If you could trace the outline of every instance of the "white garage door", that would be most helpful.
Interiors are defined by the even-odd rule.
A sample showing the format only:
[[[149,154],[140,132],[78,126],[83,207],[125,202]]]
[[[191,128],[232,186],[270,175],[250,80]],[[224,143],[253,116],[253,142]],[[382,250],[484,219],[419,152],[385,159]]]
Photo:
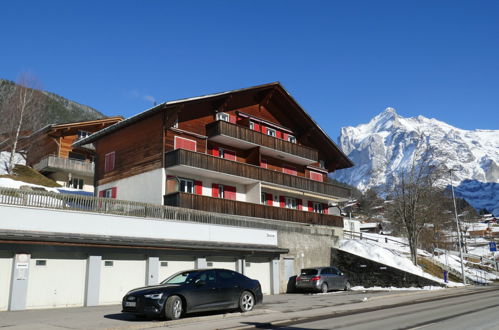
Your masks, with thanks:
[[[12,269],[12,260],[13,260],[12,256],[0,255],[0,311],[4,311],[8,309],[8,304],[10,293],[10,284]]]
[[[209,258],[208,257],[207,262],[209,268],[221,268],[236,271],[236,260],[233,258]]]
[[[244,273],[247,277],[254,279],[259,280],[261,285],[263,294],[271,294],[271,262],[267,259],[247,259],[246,262]]]
[[[141,260],[134,260],[131,258],[103,258],[101,268],[100,291],[100,304],[113,304],[120,303],[124,295],[129,291],[136,288],[146,286],[146,263],[145,259]]]
[[[170,258],[166,257],[164,258],[160,258],[159,273],[159,281],[162,281],[174,273],[186,270],[190,270],[195,268],[195,262],[192,258],[191,260],[185,259],[183,260],[179,258]]]
[[[29,266],[29,272],[26,307],[31,308],[65,307],[74,306],[83,306],[84,302],[85,288],[86,265],[87,261],[85,257],[77,258],[63,255],[51,256],[45,259],[43,255],[38,256],[32,256]]]

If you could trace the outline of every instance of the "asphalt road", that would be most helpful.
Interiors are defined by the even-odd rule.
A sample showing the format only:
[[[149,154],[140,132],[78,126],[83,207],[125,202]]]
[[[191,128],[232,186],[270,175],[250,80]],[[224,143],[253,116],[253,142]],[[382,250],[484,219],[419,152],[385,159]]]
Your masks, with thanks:
[[[449,298],[416,303],[402,306],[390,307],[368,312],[353,313],[349,315],[333,317],[327,315],[311,317],[308,321],[304,320],[278,323],[270,326],[258,325],[259,329],[290,329],[299,330],[326,329],[361,330],[384,329],[439,329],[461,329],[486,330],[499,329],[499,291],[495,290],[469,295],[458,296]]]
[[[38,329],[42,330],[69,329],[134,329],[157,328],[177,328],[185,330],[196,329],[240,329],[244,328],[285,329],[408,329],[423,322],[435,322],[458,329],[470,319],[462,316],[477,317],[486,330],[498,328],[499,316],[495,318],[489,315],[498,314],[499,287],[468,287],[464,288],[431,291],[351,292],[334,292],[326,294],[289,294],[264,297],[264,304],[249,313],[223,312],[189,315],[182,319],[174,321],[152,320],[137,319],[133,316],[120,313],[120,305],[79,308],[66,308],[9,312],[0,312],[0,329]],[[474,324],[469,327],[462,327],[468,329],[481,329]],[[452,323],[458,317],[464,318]]]

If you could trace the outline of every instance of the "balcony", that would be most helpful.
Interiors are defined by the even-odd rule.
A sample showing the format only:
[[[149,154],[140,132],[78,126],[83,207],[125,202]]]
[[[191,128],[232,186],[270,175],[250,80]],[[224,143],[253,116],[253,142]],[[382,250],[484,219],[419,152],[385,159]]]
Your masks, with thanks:
[[[295,222],[311,224],[333,226],[338,227],[343,227],[343,218],[339,216],[297,210],[244,202],[224,199],[192,194],[180,192],[169,194],[164,196],[164,204],[167,206],[173,206],[210,212],[261,218]]]
[[[39,162],[34,165],[33,168],[41,172],[67,172],[71,173],[75,175],[90,176],[94,176],[94,163],[78,160],[58,157],[50,155],[44,158]]]
[[[257,132],[242,126],[223,121],[218,121],[210,123],[206,127],[208,138],[213,141],[241,149],[248,149],[260,147],[260,151],[263,155],[284,160],[293,163],[301,165],[308,165],[319,162],[318,151],[314,149]]]
[[[259,167],[254,165],[227,160],[209,155],[181,149],[176,149],[165,154],[165,168],[173,169],[187,174],[191,173],[211,177],[219,177],[225,175],[230,176],[234,182],[248,183],[261,181],[277,185],[284,186],[299,190],[313,192],[324,195],[333,197],[346,198],[350,198],[350,189],[343,187],[316,181],[301,177],[287,174]]]

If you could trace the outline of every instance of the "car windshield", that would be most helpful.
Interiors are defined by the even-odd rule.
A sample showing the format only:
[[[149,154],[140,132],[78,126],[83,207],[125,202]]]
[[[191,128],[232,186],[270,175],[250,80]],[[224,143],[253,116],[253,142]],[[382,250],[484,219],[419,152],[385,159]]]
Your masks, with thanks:
[[[300,274],[303,276],[312,275],[316,275],[318,274],[318,270],[316,269],[302,269]]]
[[[173,275],[161,282],[161,284],[185,284],[193,282],[194,280],[200,272],[198,271],[186,271],[188,272],[184,272],[178,273]]]

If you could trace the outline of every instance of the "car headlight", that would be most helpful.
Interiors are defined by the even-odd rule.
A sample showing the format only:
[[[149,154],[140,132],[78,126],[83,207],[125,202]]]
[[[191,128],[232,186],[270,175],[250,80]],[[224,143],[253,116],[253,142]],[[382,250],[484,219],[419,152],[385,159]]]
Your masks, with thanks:
[[[153,293],[155,294],[150,294],[144,295],[145,298],[154,299],[161,299],[163,295],[163,293]]]

